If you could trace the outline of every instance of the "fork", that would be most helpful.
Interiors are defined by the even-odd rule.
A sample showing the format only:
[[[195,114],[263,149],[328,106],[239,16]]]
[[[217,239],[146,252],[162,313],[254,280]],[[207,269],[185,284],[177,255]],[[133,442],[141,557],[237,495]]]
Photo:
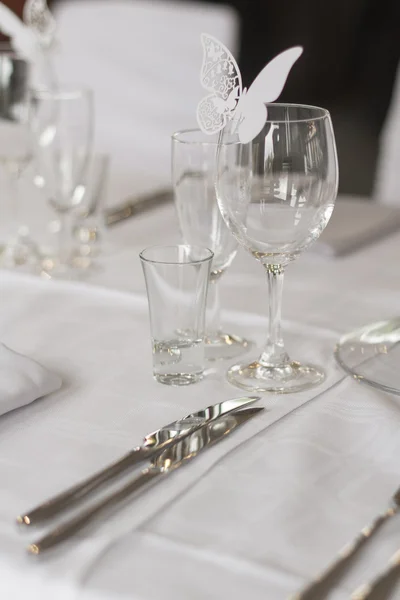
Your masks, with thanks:
[[[326,595],[326,586],[331,577],[338,573],[347,563],[376,532],[387,521],[399,512],[400,508],[400,487],[393,496],[387,509],[376,517],[371,523],[363,528],[352,541],[344,546],[339,552],[335,560],[308,585],[301,591],[291,596],[289,600],[321,600],[324,596],[320,594]],[[352,600],[364,600],[368,596],[351,596]]]
[[[400,548],[394,554],[388,561],[388,566],[374,578],[368,582],[363,584],[354,591],[351,596],[351,600],[366,600],[372,597],[373,593],[376,592],[379,586],[389,581],[389,579],[400,569]]]

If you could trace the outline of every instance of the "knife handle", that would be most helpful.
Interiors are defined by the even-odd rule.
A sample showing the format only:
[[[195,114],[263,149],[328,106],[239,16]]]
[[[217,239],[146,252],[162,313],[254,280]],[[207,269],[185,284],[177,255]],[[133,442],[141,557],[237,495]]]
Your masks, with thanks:
[[[23,515],[17,516],[17,523],[23,525],[33,525],[49,519],[87,496],[94,490],[136,464],[148,458],[152,453],[145,449],[138,447],[124,456],[119,460],[65,491],[46,501],[42,504]]]
[[[63,523],[51,531],[38,541],[31,544],[28,548],[28,552],[37,555],[52,548],[62,542],[67,540],[79,531],[85,527],[102,512],[117,505],[133,493],[149,483],[152,480],[163,473],[159,468],[150,467],[143,470],[139,476],[119,490],[98,502],[75,517]]]

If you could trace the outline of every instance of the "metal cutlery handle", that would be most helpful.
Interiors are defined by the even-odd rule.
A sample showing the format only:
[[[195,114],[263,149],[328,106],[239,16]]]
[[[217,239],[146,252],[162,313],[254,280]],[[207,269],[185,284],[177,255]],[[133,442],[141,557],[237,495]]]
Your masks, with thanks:
[[[308,585],[301,591],[291,596],[289,600],[321,600],[326,595],[330,577],[338,573],[341,567],[343,567],[350,558],[354,556],[357,552],[372,535],[390,518],[396,514],[398,510],[398,506],[391,506],[383,513],[367,526],[363,528],[359,534],[349,543],[344,546],[339,552],[336,559]]]
[[[125,203],[115,208],[106,211],[105,217],[107,226],[112,226],[133,216],[140,214],[158,207],[160,205],[172,201],[173,197],[172,190],[167,190],[163,189],[143,196],[142,197],[126,201]]]
[[[28,547],[28,551],[33,554],[39,554],[51,548],[68,539],[85,527],[104,510],[111,508],[121,502],[130,495],[146,485],[154,478],[161,475],[160,469],[156,468],[147,468],[141,472],[139,476],[121,489],[95,504],[78,515],[78,516],[67,521],[57,527],[38,541],[34,542]]]
[[[23,515],[17,517],[18,524],[27,525],[32,525],[46,520],[54,516],[67,507],[69,507],[86,496],[94,490],[136,464],[147,458],[151,453],[139,447],[131,451],[116,462],[75,485],[67,490],[48,500],[42,504]]]
[[[200,428],[186,435],[187,439],[181,439],[178,444],[173,443],[161,454],[156,454],[151,466],[143,470],[140,475],[118,490],[90,507],[69,521],[63,523],[37,542],[30,545],[28,551],[34,554],[38,554],[67,539],[85,526],[104,509],[112,507],[119,503],[150,481],[159,477],[165,478],[169,474],[194,459],[202,451],[223,440],[238,427],[264,410],[261,406],[245,409],[236,413],[223,416],[215,422],[203,424]]]
[[[366,600],[370,598],[372,599],[372,595],[376,592],[378,587],[392,576],[397,571],[399,571],[400,565],[400,549],[390,558],[388,567],[377,576],[369,582],[363,584],[354,591],[351,596],[351,600]]]
[[[30,511],[17,517],[17,523],[28,526],[47,520],[85,497],[102,485],[126,470],[142,461],[149,460],[156,456],[164,450],[178,443],[198,430],[202,428],[204,424],[210,423],[223,415],[227,415],[246,405],[261,399],[255,396],[227,400],[187,416],[147,435],[144,439],[144,446],[139,446],[124,456],[118,461],[76,485],[52,498]]]

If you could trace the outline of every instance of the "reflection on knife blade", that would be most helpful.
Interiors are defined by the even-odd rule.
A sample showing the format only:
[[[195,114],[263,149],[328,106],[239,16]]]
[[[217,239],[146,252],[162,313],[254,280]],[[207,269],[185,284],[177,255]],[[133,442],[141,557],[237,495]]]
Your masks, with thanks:
[[[118,224],[118,223],[138,214],[142,214],[173,200],[173,191],[169,189],[167,190],[162,190],[132,200],[128,200],[121,205],[117,207],[112,208],[105,211],[105,220],[107,226],[112,226]]]
[[[151,482],[163,478],[193,459],[201,452],[222,440],[239,426],[265,409],[261,407],[253,407],[223,416],[213,422],[203,424],[200,428],[181,441],[168,448],[154,458],[149,467],[143,470],[140,475],[116,492],[95,504],[74,518],[60,525],[39,540],[28,547],[29,553],[38,554],[51,548],[68,539],[87,525],[104,510],[113,508],[131,495]]]
[[[22,525],[30,525],[39,523],[52,517],[62,511],[71,507],[78,501],[84,498],[105,483],[110,481],[128,469],[141,462],[148,460],[169,446],[175,443],[200,427],[205,423],[213,421],[221,416],[261,399],[255,396],[227,400],[190,414],[183,418],[159,429],[145,436],[142,445],[135,448],[116,462],[90,477],[45,502],[32,510],[17,517],[17,522]]]

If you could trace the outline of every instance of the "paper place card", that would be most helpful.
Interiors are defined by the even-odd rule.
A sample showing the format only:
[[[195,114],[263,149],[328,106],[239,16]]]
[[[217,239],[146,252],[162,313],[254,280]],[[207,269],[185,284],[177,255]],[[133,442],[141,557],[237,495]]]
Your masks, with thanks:
[[[297,46],[289,49],[281,53],[265,66],[256,78],[248,90],[242,86],[242,77],[236,61],[232,54],[219,40],[208,34],[202,34],[201,39],[203,50],[203,60],[200,79],[203,88],[210,93],[201,100],[197,108],[197,120],[200,128],[204,133],[212,135],[222,130],[230,118],[238,121],[238,135],[241,143],[247,143],[254,139],[263,128],[267,117],[267,108],[265,104],[276,100],[281,94],[291,69],[303,52],[303,47]]]

